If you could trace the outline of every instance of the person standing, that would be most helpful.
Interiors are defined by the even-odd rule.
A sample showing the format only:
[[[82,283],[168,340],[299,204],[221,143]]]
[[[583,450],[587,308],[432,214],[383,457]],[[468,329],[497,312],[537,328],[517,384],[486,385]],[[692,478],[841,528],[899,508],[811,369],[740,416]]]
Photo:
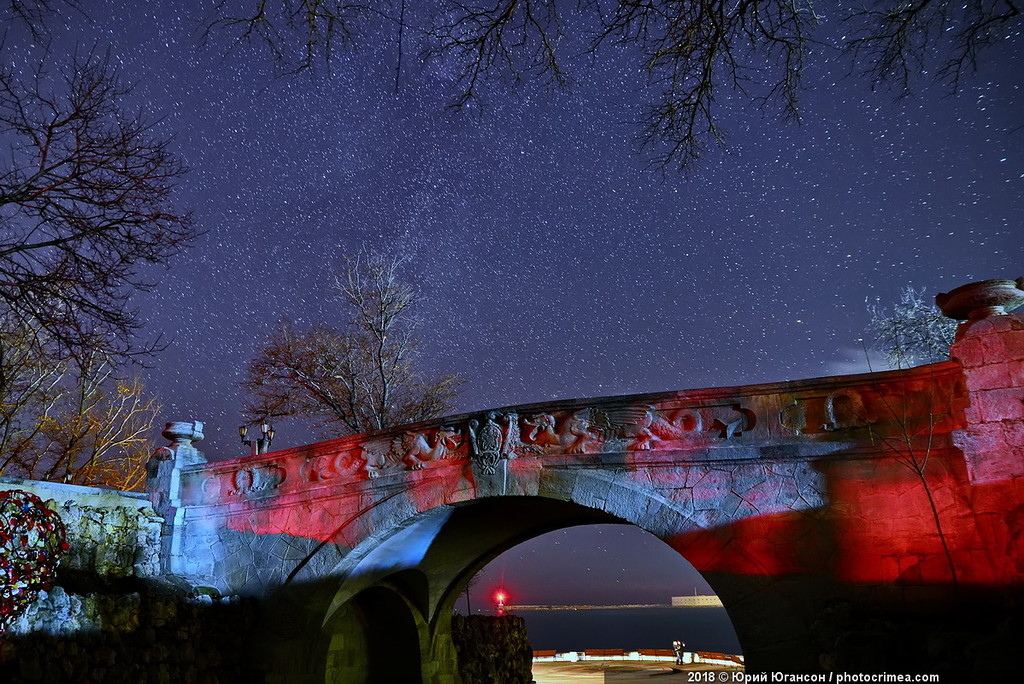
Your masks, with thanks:
[[[683,648],[685,647],[685,643],[679,640],[672,641],[672,647],[675,657],[675,664],[679,665],[683,665]]]

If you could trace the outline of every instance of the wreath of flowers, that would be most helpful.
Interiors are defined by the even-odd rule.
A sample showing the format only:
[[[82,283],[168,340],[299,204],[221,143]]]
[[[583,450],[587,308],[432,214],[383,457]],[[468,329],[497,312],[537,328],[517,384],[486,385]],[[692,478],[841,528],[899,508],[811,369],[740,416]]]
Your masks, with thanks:
[[[22,490],[1,490],[0,495],[0,633],[6,632],[17,619],[38,596],[39,592],[50,588],[60,557],[69,547],[63,522],[58,514],[48,508],[38,496]]]

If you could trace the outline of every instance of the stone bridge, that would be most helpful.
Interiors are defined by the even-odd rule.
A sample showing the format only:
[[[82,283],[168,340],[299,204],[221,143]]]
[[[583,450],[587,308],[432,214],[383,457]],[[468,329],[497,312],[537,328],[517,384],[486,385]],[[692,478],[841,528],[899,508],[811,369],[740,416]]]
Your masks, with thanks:
[[[633,524],[660,538],[698,569],[724,602],[746,656],[749,670],[931,670],[988,662],[1014,628],[1024,591],[1024,317],[998,314],[963,323],[949,361],[906,370],[748,386],[542,403],[467,414],[240,459],[208,463],[192,445],[201,435],[201,423],[171,423],[164,434],[173,442],[154,458],[149,492],[164,519],[164,570],[222,593],[257,596],[264,605],[251,657],[272,681],[391,681],[458,682],[449,622],[456,598],[470,578],[500,553],[534,536],[569,526],[596,523]]]

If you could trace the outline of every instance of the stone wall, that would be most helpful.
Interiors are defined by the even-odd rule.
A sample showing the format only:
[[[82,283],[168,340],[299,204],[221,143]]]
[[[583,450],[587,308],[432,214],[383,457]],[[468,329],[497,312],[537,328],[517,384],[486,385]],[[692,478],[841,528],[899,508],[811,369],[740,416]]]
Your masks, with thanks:
[[[69,548],[60,561],[59,571],[63,577],[76,576],[111,581],[127,578],[155,578],[160,574],[159,547],[162,519],[153,511],[146,494],[4,477],[0,479],[0,490],[20,489],[34,494],[44,501],[50,509],[58,513],[66,528]]]
[[[61,484],[0,477],[0,489],[23,489],[40,497],[64,522],[70,547],[58,565],[55,586],[41,594],[0,641],[0,681],[13,683],[60,682],[151,682],[170,683],[252,681],[240,654],[256,606],[235,597],[212,596],[186,583],[161,574],[159,551],[162,519],[155,514],[146,495]]]
[[[967,398],[965,429],[954,435],[957,447],[963,451],[971,483],[975,485],[986,485],[1015,480],[1024,480],[1024,372],[1024,317],[1017,315],[991,317],[963,324],[958,333],[958,339],[951,349],[951,357],[960,363],[964,370]]]
[[[495,682],[506,684],[529,684],[532,680],[532,652],[527,635],[525,621],[518,616],[470,616],[452,615],[451,633],[457,654],[459,672],[464,684],[491,684]]]

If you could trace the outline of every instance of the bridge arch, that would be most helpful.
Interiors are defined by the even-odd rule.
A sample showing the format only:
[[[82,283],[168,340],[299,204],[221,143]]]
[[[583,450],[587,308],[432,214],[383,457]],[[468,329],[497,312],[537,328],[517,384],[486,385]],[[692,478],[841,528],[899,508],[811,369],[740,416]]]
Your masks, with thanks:
[[[232,461],[206,463],[193,447],[195,425],[174,423],[149,485],[156,510],[168,521],[164,533],[166,571],[229,594],[249,595],[285,607],[264,622],[303,623],[292,646],[263,656],[272,672],[303,662],[310,677],[287,677],[294,681],[324,681],[352,651],[334,625],[355,610],[380,600],[415,624],[425,682],[454,682],[453,655],[443,623],[462,581],[502,550],[553,528],[598,521],[631,523],[657,536],[691,562],[721,597],[753,671],[957,669],[983,651],[954,636],[968,632],[997,640],[995,626],[1024,586],[1024,487],[1024,406],[1020,401],[1020,369],[1024,361],[1024,318],[997,315],[963,324],[950,361],[908,370],[750,386],[553,402],[468,414]],[[956,643],[937,663],[931,643]]]
[[[422,654],[418,661],[438,663],[451,661],[450,620],[456,600],[469,579],[503,552],[547,532],[587,524],[631,524],[662,540],[688,561],[688,555],[701,555],[699,534],[703,529],[698,521],[650,488],[635,482],[617,482],[602,471],[566,471],[547,477],[543,494],[474,497],[418,512],[390,525],[387,533],[368,538],[356,546],[328,573],[339,582],[324,611],[322,627],[332,647],[324,660],[350,663],[350,668],[333,681],[379,681],[366,675],[373,649],[362,639],[332,640],[331,634],[354,632],[363,610],[374,610],[369,598],[393,598],[392,591],[417,615],[422,633],[418,642]],[[776,616],[783,615],[789,621],[794,610],[793,598],[783,584],[780,592],[766,585],[763,577],[751,579],[749,584],[725,581],[713,572],[705,577],[719,594],[745,652],[766,647],[758,640],[778,633],[771,628]],[[759,610],[753,612],[735,611],[732,607],[756,592]],[[365,637],[392,638],[386,631]],[[445,681],[436,671],[427,681]]]
[[[343,615],[336,616],[332,637],[330,645],[323,664],[334,663],[324,674],[324,681],[363,681],[369,684],[422,682],[422,653],[426,653],[429,642],[429,630],[422,616],[409,601],[401,589],[388,582],[382,582],[363,590],[343,606]],[[360,674],[357,680],[350,676],[353,670]],[[339,662],[348,664],[339,668]]]

